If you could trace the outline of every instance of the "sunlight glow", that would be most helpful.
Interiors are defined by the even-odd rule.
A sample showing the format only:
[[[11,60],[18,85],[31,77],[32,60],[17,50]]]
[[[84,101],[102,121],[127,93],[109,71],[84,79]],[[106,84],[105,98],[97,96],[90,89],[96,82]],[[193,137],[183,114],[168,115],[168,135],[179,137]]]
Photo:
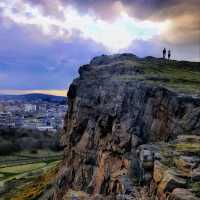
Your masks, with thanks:
[[[128,48],[132,43],[136,39],[144,40],[148,40],[164,31],[168,29],[170,25],[170,21],[159,22],[144,21],[140,21],[133,18],[129,17],[125,11],[121,12],[120,16],[116,20],[112,22],[108,22],[101,19],[98,19],[94,16],[88,14],[83,16],[78,13],[73,7],[64,7],[60,6],[59,9],[63,14],[63,19],[55,16],[49,16],[45,15],[36,7],[31,7],[28,3],[23,3],[18,0],[13,0],[12,4],[4,3],[0,2],[0,7],[3,11],[3,15],[11,20],[15,23],[21,25],[33,25],[38,27],[42,30],[43,34],[47,35],[54,38],[60,38],[67,41],[70,39],[74,31],[79,32],[81,37],[93,40],[94,42],[102,44],[108,50],[112,52],[116,52],[120,50]],[[12,11],[17,8],[17,12]],[[19,9],[19,7],[23,7],[23,9]]]
[[[0,89],[0,94],[10,94],[14,95],[12,94],[16,95],[27,94],[35,93],[46,94],[58,96],[67,96],[67,90],[53,90],[55,89],[49,90],[18,90]]]

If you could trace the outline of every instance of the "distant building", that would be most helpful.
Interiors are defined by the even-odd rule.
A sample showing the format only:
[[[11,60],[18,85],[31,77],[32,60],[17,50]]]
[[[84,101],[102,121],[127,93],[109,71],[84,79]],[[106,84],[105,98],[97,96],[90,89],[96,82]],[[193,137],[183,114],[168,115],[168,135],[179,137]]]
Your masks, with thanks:
[[[8,106],[6,107],[6,111],[11,112],[13,112],[20,111],[20,107],[17,105],[10,105],[12,106]]]
[[[44,104],[38,105],[38,110],[41,112],[46,112],[47,108],[47,105],[43,103]]]
[[[20,128],[34,129],[45,130],[54,131],[59,129],[63,127],[64,121],[64,117],[67,110],[67,106],[57,103],[47,102],[43,102],[36,100],[31,102],[23,101],[9,100],[5,100],[7,101],[1,101],[0,104],[0,126],[8,126]]]
[[[37,110],[37,106],[32,104],[25,104],[24,107],[24,111],[27,112],[32,112]]]
[[[41,131],[51,131],[56,132],[56,129],[54,127],[50,126],[41,126],[36,128]]]
[[[3,112],[4,111],[4,107],[5,107],[3,103],[0,103],[0,112]]]
[[[10,112],[4,113],[5,112],[1,112],[0,115],[0,126],[10,126],[14,127],[15,125],[14,120],[13,122],[12,116]]]

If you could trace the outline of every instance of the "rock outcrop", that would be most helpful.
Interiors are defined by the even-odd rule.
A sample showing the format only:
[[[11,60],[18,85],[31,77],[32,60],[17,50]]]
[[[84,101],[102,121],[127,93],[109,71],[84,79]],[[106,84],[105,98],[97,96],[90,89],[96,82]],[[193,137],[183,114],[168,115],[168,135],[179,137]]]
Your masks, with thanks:
[[[141,59],[131,54],[118,54],[120,55],[95,57],[88,65],[81,66],[79,70],[80,77],[74,80],[68,91],[68,111],[66,115],[64,129],[61,141],[64,148],[65,157],[59,171],[57,182],[53,196],[54,200],[71,199],[149,199],[163,200],[168,198],[173,200],[184,199],[180,193],[184,193],[190,199],[199,199],[200,156],[200,100],[198,96],[200,92],[200,82],[188,79],[192,72],[200,74],[199,63],[167,61],[150,57]]]

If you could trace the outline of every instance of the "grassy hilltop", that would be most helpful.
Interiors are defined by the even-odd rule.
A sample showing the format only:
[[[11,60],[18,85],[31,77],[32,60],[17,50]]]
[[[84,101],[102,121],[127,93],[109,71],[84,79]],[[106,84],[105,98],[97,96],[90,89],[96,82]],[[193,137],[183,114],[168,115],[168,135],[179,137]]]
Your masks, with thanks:
[[[133,78],[136,78],[141,80],[145,80],[151,83],[158,84],[161,86],[163,86],[175,91],[183,93],[192,94],[200,94],[200,63],[196,62],[180,61],[172,60],[168,61],[168,60],[159,59],[152,57],[147,57],[143,59],[135,59],[131,60],[131,59],[125,60],[121,62],[117,63],[125,67],[129,66],[127,67],[133,66],[139,69],[141,73],[141,74],[136,77],[130,76],[121,76],[121,78],[128,81],[129,80]]]

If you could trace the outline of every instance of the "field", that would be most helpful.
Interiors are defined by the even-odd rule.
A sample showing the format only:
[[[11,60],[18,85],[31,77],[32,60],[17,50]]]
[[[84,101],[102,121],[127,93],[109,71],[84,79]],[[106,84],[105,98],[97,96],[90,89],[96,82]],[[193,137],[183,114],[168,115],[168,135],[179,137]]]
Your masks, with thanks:
[[[16,153],[12,155],[6,156],[0,156],[0,200],[31,200],[35,199],[43,193],[47,187],[51,184],[51,180],[55,177],[59,164],[62,158],[62,153],[58,152],[54,152],[49,150],[39,150],[33,152],[29,151],[25,151]]]

